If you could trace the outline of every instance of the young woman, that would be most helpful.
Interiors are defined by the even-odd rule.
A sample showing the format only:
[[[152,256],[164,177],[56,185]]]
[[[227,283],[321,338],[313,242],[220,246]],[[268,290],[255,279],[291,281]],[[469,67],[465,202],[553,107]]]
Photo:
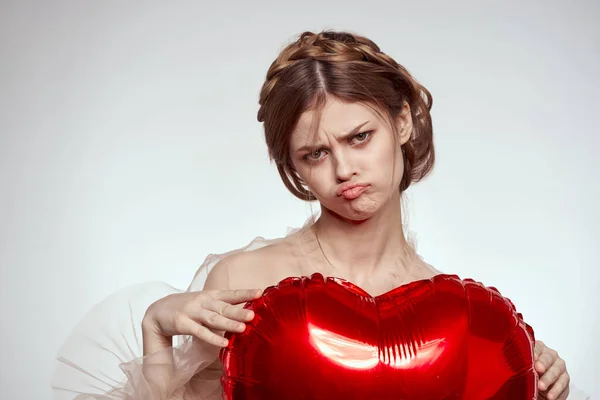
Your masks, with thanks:
[[[118,346],[115,338],[97,346],[108,349],[122,361],[123,376],[113,365],[112,372],[92,370],[83,365],[100,365],[93,355],[82,356],[82,347],[76,348],[84,334],[80,328],[63,348],[54,383],[57,394],[69,398],[136,399],[219,399],[221,368],[217,352],[227,344],[223,332],[241,332],[254,315],[239,306],[261,295],[263,289],[291,276],[306,276],[316,272],[349,280],[374,296],[412,281],[431,278],[439,272],[420,258],[403,230],[401,200],[403,191],[429,173],[435,161],[430,112],[433,97],[404,68],[383,52],[370,39],[348,33],[325,31],[317,34],[306,32],[284,49],[270,67],[260,95],[259,121],[263,123],[269,152],[286,187],[302,201],[318,201],[321,213],[302,227],[282,238],[269,241],[257,240],[247,247],[224,255],[209,257],[186,292],[180,293],[167,289],[145,310],[142,322],[143,356],[132,360],[133,353],[123,344]],[[537,342],[535,348],[541,396],[548,399],[566,399],[569,392],[569,377],[564,362],[555,351]],[[105,303],[86,319],[97,326],[104,320],[99,316],[109,307]],[[150,286],[136,289],[139,297],[151,290]],[[174,346],[173,338],[190,338]],[[83,393],[75,398],[73,392]]]

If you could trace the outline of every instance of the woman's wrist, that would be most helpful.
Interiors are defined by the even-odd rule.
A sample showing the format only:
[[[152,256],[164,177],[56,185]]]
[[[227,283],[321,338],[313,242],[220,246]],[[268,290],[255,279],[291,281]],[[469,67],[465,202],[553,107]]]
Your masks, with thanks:
[[[143,355],[146,356],[171,347],[173,342],[171,337],[162,336],[157,332],[156,325],[150,321],[145,319],[142,323]]]

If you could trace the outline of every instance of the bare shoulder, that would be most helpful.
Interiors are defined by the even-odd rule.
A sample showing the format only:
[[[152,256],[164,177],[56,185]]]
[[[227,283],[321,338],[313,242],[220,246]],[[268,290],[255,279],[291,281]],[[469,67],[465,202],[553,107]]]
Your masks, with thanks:
[[[222,259],[213,267],[208,275],[203,290],[253,289],[266,287],[275,284],[287,274],[293,273],[291,258],[293,243],[287,236],[276,240],[265,246],[257,249],[232,253]]]
[[[444,274],[444,273],[436,268],[432,265],[428,263],[424,262],[425,267],[427,270],[429,274],[431,274],[432,277],[436,275],[439,275]]]
[[[413,266],[410,275],[410,280],[413,281],[425,279],[430,279],[434,277],[443,273],[430,264],[426,262],[419,257]]]

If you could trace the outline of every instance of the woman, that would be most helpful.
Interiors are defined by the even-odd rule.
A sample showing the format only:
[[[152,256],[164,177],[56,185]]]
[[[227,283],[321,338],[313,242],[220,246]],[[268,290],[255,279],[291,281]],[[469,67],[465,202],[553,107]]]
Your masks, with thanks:
[[[301,200],[319,202],[322,210],[318,219],[308,221],[304,227],[280,239],[254,242],[248,247],[219,257],[209,257],[186,292],[161,296],[146,309],[142,323],[143,357],[129,362],[122,353],[112,352],[122,360],[127,382],[102,378],[65,356],[82,334],[75,335],[63,350],[61,364],[55,376],[57,392],[61,381],[74,387],[67,371],[78,371],[95,387],[106,386],[80,398],[139,399],[219,399],[220,394],[218,350],[228,344],[223,332],[240,332],[253,317],[252,312],[239,306],[261,295],[263,289],[289,276],[305,276],[316,272],[349,280],[374,296],[415,280],[431,278],[439,272],[420,258],[405,234],[402,223],[401,196],[411,183],[418,181],[429,173],[434,163],[431,117],[432,96],[402,67],[366,38],[342,32],[305,33],[285,48],[271,66],[261,92],[258,119],[263,122],[268,149],[286,187]],[[564,362],[555,351],[537,342],[535,348],[541,396],[548,399],[565,399],[569,393],[569,377]],[[173,347],[172,337],[192,337]],[[201,288],[201,272],[209,272]],[[86,389],[71,389],[82,394]]]

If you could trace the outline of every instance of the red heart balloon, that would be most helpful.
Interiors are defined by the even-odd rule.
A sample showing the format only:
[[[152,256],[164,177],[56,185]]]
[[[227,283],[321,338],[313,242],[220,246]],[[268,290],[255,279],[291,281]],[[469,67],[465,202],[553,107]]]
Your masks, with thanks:
[[[336,278],[325,278],[318,273],[308,277],[292,277],[266,289],[262,297],[244,306],[255,311],[255,317],[242,334],[226,334],[231,343],[219,354],[225,371],[221,380],[225,399],[231,400],[302,399],[396,399],[531,400],[537,397],[537,376],[533,366],[533,331],[523,321],[511,302],[494,289],[468,279],[463,281],[454,275],[441,275],[402,286],[374,298],[352,283]]]

